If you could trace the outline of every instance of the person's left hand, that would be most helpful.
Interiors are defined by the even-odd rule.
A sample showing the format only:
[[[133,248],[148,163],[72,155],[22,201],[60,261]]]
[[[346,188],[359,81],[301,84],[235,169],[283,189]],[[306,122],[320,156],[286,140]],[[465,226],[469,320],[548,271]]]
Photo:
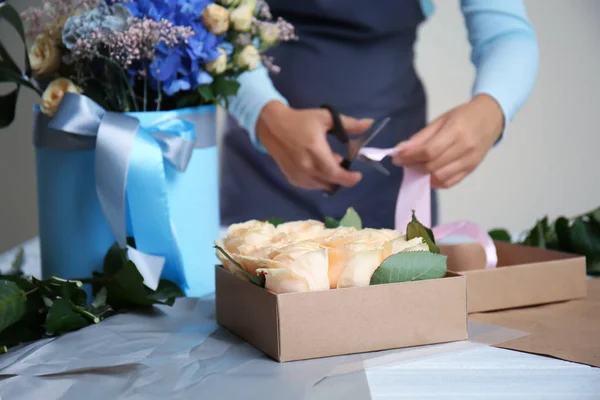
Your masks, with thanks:
[[[422,164],[431,175],[431,183],[433,188],[449,188],[459,183],[481,163],[490,149],[499,138],[504,128],[504,118],[503,111],[495,100],[487,95],[478,95],[469,102],[449,111],[439,117],[408,140],[397,144],[400,149],[393,159],[394,164],[400,166]]]

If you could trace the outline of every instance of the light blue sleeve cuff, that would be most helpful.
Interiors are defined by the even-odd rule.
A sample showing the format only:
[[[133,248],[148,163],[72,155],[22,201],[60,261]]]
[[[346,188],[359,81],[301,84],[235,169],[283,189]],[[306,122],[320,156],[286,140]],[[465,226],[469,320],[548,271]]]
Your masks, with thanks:
[[[253,143],[258,150],[266,152],[256,135],[255,129],[258,118],[264,106],[269,102],[275,100],[279,101],[287,105],[287,100],[277,91],[272,82],[265,67],[261,64],[257,69],[243,73],[238,80],[241,85],[236,96],[229,98],[229,112],[243,128],[247,130]]]

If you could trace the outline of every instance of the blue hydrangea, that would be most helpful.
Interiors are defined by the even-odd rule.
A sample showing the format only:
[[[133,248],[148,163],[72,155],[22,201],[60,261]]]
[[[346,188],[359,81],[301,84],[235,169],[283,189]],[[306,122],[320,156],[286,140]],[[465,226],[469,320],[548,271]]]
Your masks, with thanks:
[[[132,0],[123,3],[134,16],[140,18],[147,17],[157,21],[164,19],[168,20],[177,26],[190,26],[194,32],[194,36],[188,39],[187,43],[174,48],[169,48],[164,45],[158,45],[157,54],[150,67],[151,77],[161,83],[162,89],[167,95],[172,95],[180,91],[193,89],[203,84],[211,83],[213,78],[203,68],[205,63],[213,60],[219,56],[218,47],[224,44],[223,35],[217,36],[207,31],[203,25],[201,15],[206,6],[213,2],[208,0]],[[152,82],[153,86],[157,87],[156,82]]]

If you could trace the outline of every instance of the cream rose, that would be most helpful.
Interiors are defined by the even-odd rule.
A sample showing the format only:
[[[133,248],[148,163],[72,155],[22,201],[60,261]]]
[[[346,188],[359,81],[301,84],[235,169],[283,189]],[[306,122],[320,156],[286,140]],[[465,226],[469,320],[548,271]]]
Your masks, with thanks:
[[[61,57],[60,50],[54,41],[46,35],[42,34],[37,36],[29,51],[29,57],[32,70],[37,75],[47,75],[56,71],[57,71],[60,65]]]
[[[230,21],[233,27],[236,31],[243,32],[247,32],[251,29],[252,22],[254,15],[254,8],[249,5],[243,5],[236,8],[230,12]]]
[[[276,24],[272,23],[265,23],[260,24],[259,32],[259,36],[262,45],[268,48],[273,46],[278,41],[280,32]]]
[[[230,16],[228,10],[221,6],[216,4],[211,4],[206,7],[202,13],[202,20],[208,31],[216,35],[220,35],[226,32],[229,28],[229,20]]]
[[[206,71],[212,74],[217,75],[224,73],[227,68],[227,56],[226,51],[221,48],[217,48],[220,54],[217,58],[212,61],[206,63]]]
[[[260,55],[258,51],[255,47],[251,45],[246,45],[235,57],[235,62],[238,67],[242,68],[246,68],[250,71],[254,70],[258,65],[260,61]]]
[[[81,94],[83,91],[70,80],[66,78],[57,78],[48,85],[42,96],[41,110],[45,115],[53,116],[56,112],[66,92]]]
[[[320,248],[309,248],[312,246],[304,246],[292,245],[278,251],[271,255],[272,259],[264,259],[260,261],[264,267],[256,269],[256,273],[265,275],[265,288],[275,293],[281,293],[315,291],[328,290],[330,286],[328,276],[328,254],[326,249]]]

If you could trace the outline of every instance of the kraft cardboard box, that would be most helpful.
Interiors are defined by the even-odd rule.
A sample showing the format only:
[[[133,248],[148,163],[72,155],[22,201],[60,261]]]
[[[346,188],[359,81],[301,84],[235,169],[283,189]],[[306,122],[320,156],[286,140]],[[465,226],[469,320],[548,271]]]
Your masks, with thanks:
[[[440,246],[441,252],[448,256],[448,270],[464,275],[467,279],[467,305],[468,313],[472,313],[506,309],[550,303],[586,297],[587,293],[585,258],[581,256],[503,242],[495,242],[498,256],[498,267],[491,269],[485,269],[485,252],[479,244],[474,243]]]
[[[455,341],[467,339],[466,288],[465,278],[449,272],[445,278],[356,288],[337,289],[315,292],[276,294],[237,277],[221,267],[216,266],[216,312],[217,322],[279,362],[283,362]]]

